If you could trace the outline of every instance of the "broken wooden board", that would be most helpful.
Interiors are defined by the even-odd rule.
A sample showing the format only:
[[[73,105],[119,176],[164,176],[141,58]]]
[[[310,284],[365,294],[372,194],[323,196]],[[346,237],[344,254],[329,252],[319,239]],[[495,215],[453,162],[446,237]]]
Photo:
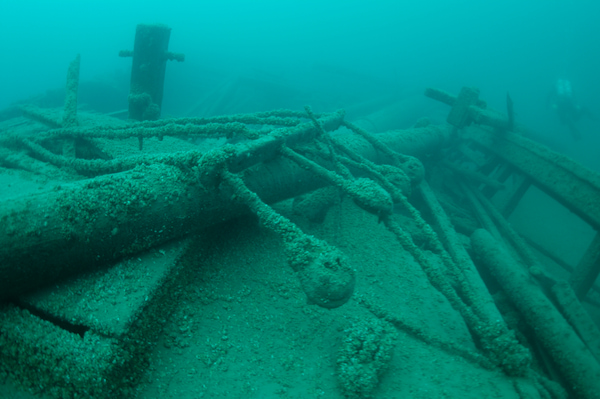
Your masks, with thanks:
[[[600,175],[588,169],[565,156],[557,153],[540,144],[519,135],[511,133],[499,135],[491,128],[480,126],[467,128],[464,136],[470,139],[486,150],[498,156],[532,179],[533,183],[596,229],[600,229]]]
[[[35,392],[46,392],[55,397],[69,397],[75,393],[97,398],[107,398],[133,389],[147,361],[147,353],[159,335],[165,321],[172,310],[187,269],[183,256],[190,240],[181,240],[164,245],[123,261],[110,268],[79,276],[28,295],[22,296],[12,303],[3,305],[0,311],[0,370]]]

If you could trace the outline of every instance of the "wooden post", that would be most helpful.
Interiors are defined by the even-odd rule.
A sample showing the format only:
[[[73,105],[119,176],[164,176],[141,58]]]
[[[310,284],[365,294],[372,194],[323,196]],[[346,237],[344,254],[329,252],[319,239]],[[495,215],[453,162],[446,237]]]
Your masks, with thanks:
[[[511,193],[510,197],[506,199],[504,203],[498,207],[501,211],[502,215],[507,219],[508,219],[519,203],[527,191],[531,186],[531,179],[526,176],[522,175],[518,175],[516,178],[519,182],[516,189]]]
[[[600,399],[600,365],[588,350],[577,335],[550,301],[533,281],[528,273],[519,265],[499,242],[493,239],[491,235],[485,230],[479,229],[471,237],[472,251],[481,264],[489,270],[524,317],[534,333],[537,339],[548,352],[567,381],[572,392],[576,393],[578,398],[593,399]]]
[[[580,262],[575,269],[570,278],[570,283],[580,301],[582,301],[600,273],[600,234],[597,233]]]
[[[139,24],[136,29],[134,51],[122,51],[118,54],[123,57],[133,56],[129,100],[129,118],[140,121],[147,120],[155,120],[160,117],[162,104],[164,81],[167,60],[184,61],[184,55],[168,52],[171,28],[162,24]],[[139,137],[140,151],[143,145],[143,138]]]
[[[469,125],[471,122],[471,118],[469,114],[470,107],[477,104],[478,101],[479,91],[473,88],[463,87],[460,92],[454,105],[447,117],[447,122],[452,125],[459,128]]]
[[[77,104],[79,80],[80,62],[80,55],[78,54],[74,60],[70,64],[67,75],[66,92],[66,97],[64,107],[62,122],[62,126],[66,128],[75,126],[78,124],[77,119]]]
[[[163,95],[163,88],[167,57],[166,58],[171,29],[165,25],[158,24],[156,25],[141,24],[137,26],[134,46],[129,101],[129,117],[138,121],[159,119]]]
[[[473,88],[463,87],[457,97],[440,90],[431,88],[426,89],[425,94],[428,97],[447,104],[451,106],[452,108],[447,118],[448,123],[460,129],[470,125],[472,123],[480,124],[490,126],[503,131],[513,130],[514,126],[514,121],[496,112],[486,109],[487,106],[485,102],[479,99],[479,89]]]
[[[62,126],[66,128],[76,126],[78,125],[77,116],[77,105],[80,63],[80,55],[78,54],[74,60],[70,64],[67,75],[66,92],[66,96],[62,120]],[[65,139],[63,143],[63,155],[67,157],[74,158],[76,157],[76,141],[73,139]]]

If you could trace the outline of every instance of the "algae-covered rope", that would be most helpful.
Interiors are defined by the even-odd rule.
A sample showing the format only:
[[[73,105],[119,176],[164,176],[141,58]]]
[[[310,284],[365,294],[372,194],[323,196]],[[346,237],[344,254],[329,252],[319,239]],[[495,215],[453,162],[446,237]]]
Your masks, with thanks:
[[[371,213],[381,217],[391,214],[393,205],[391,196],[376,183],[372,180],[364,178],[360,178],[352,180],[348,180],[333,172],[300,155],[288,147],[282,147],[280,151],[282,155],[292,160],[305,169],[309,170],[318,176],[323,178],[340,189],[354,200],[357,205]]]
[[[57,166],[70,168],[86,176],[113,173],[127,170],[141,164],[160,163],[178,164],[181,157],[185,157],[184,153],[151,155],[143,154],[109,160],[94,159],[90,160],[64,156],[51,152],[42,145],[43,141],[68,138],[84,138],[125,139],[133,137],[140,139],[152,137],[161,138],[165,136],[208,137],[231,137],[241,135],[247,138],[256,139],[261,133],[247,125],[281,126],[286,133],[272,132],[272,137],[277,135],[294,140],[293,136],[298,132],[306,131],[306,123],[302,124],[302,118],[306,119],[306,115],[300,111],[281,110],[250,114],[234,115],[205,118],[181,118],[142,122],[117,126],[101,126],[60,128],[50,130],[33,137],[25,138],[13,137],[12,142],[17,142],[23,145],[37,157]],[[324,124],[333,120],[341,119],[341,113],[321,115]],[[258,142],[250,151],[260,154],[264,145]],[[245,158],[246,163],[255,158]],[[36,112],[34,116],[42,112]]]
[[[491,370],[495,369],[496,365],[487,358],[477,352],[471,351],[452,342],[444,340],[424,330],[417,326],[412,324],[407,320],[393,314],[387,310],[377,305],[363,296],[358,296],[358,303],[364,307],[375,316],[390,323],[399,330],[403,331],[413,337],[427,344],[441,349],[450,354],[457,355],[470,362],[478,365],[486,369]]]
[[[38,144],[27,139],[22,141],[24,145],[34,153],[42,160],[57,166],[71,168],[84,175],[98,175],[116,173],[132,169],[138,165],[160,163],[181,166],[191,167],[195,165],[198,159],[202,158],[202,153],[198,151],[185,151],[173,153],[159,154],[143,154],[109,160],[91,160],[76,158],[71,158],[55,154]]]
[[[262,225],[276,233],[282,238],[290,266],[297,274],[303,289],[307,296],[309,302],[326,308],[339,307],[348,301],[354,291],[355,277],[353,269],[349,266],[346,257],[336,248],[319,239],[304,233],[294,224],[290,220],[279,214],[261,200],[255,193],[248,189],[241,178],[236,174],[223,170],[220,175],[223,181],[234,191],[236,201],[246,204],[258,217]]]
[[[190,134],[205,135],[221,135],[225,136],[240,132],[245,133],[242,125],[265,125],[289,127],[298,125],[306,116],[299,111],[285,110],[278,110],[248,114],[229,115],[200,118],[167,118],[154,121],[145,121],[114,126],[86,126],[65,127],[48,116],[43,110],[39,110],[32,107],[23,107],[24,116],[53,128],[38,137],[42,138],[75,137],[89,137],[117,138],[121,139],[138,136],[141,132],[146,137],[159,137],[168,133],[178,135],[187,130]]]
[[[163,124],[155,127],[132,126],[120,127],[107,127],[103,126],[85,127],[66,128],[51,130],[39,136],[38,140],[65,138],[89,138],[122,139],[127,139],[133,137],[141,137],[146,138],[170,136],[230,137],[239,134],[248,134],[251,132],[245,124],[238,122],[232,122],[230,123],[210,123],[201,125],[172,123]]]
[[[392,150],[377,138],[365,130],[350,122],[344,120],[344,126],[362,137],[376,149],[389,157],[395,161],[396,165],[400,167],[408,174],[412,181],[420,181],[423,177],[423,172],[422,165],[413,163],[414,158],[394,151]]]
[[[319,122],[309,106],[305,106],[306,113],[319,133],[316,138],[321,140],[325,144],[329,151],[328,157],[333,163],[336,170],[346,179],[352,178],[352,175],[348,169],[342,164],[333,147],[331,141],[331,136],[327,134]]]
[[[331,172],[320,170],[311,162],[303,159],[290,150],[283,150],[282,153],[304,166],[327,178],[334,184],[350,194],[357,203],[367,210],[378,215],[388,229],[395,235],[402,246],[421,266],[433,286],[446,297],[453,308],[457,310],[486,350],[486,354],[508,374],[515,375],[522,375],[526,373],[531,358],[529,352],[517,342],[512,332],[500,321],[493,322],[483,313],[475,295],[465,285],[464,280],[457,266],[444,248],[436,233],[421,216],[419,211],[410,204],[405,195],[382,175],[374,164],[358,156],[354,157],[350,151],[339,143],[336,147],[352,158],[355,165],[375,176],[395,201],[400,203],[410,214],[427,238],[430,245],[441,258],[445,267],[454,281],[455,288],[448,280],[447,274],[438,266],[433,264],[413,242],[411,237],[394,220],[391,213],[384,208],[361,205],[365,203],[364,197],[372,201],[377,197],[381,198],[381,187],[372,181],[369,195],[354,193],[342,184],[339,177],[334,178],[329,176]],[[394,152],[367,132],[346,122],[344,124],[363,137],[377,149],[396,160],[400,164],[407,164],[412,158]],[[457,293],[456,288],[465,294],[465,298],[469,303],[465,303],[463,298]],[[327,138],[329,145],[333,147],[333,139]],[[306,111],[310,115],[310,108]]]

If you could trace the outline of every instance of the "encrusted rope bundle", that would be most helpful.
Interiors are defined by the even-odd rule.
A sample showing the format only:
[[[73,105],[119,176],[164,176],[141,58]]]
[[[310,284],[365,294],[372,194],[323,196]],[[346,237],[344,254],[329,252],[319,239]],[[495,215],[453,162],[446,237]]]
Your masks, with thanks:
[[[434,287],[441,292],[462,316],[492,362],[502,367],[507,373],[523,375],[529,361],[529,354],[517,344],[513,336],[499,320],[491,320],[480,312],[477,296],[472,294],[462,279],[460,269],[446,251],[435,233],[406,198],[407,192],[423,178],[423,167],[415,158],[394,152],[374,136],[354,125],[343,120],[343,112],[319,115],[306,108],[306,113],[282,110],[245,115],[234,115],[221,117],[168,119],[115,126],[103,126],[54,128],[34,138],[22,138],[21,143],[39,158],[58,166],[67,166],[87,175],[112,173],[132,169],[139,165],[167,164],[188,172],[196,171],[199,181],[206,190],[217,189],[222,182],[235,192],[235,198],[249,206],[259,217],[263,224],[281,235],[288,251],[291,265],[298,274],[308,297],[314,302],[326,307],[338,306],[347,301],[353,291],[354,275],[339,251],[303,233],[288,220],[277,214],[246,187],[239,173],[254,165],[280,157],[288,158],[301,167],[322,178],[351,198],[363,209],[377,216],[421,266]],[[114,139],[164,137],[242,137],[248,139],[237,145],[227,145],[206,153],[190,151],[149,155],[143,154],[108,160],[87,160],[56,154],[44,146],[45,141],[65,139]],[[351,150],[326,131],[335,130],[343,124],[393,161],[391,165],[377,165]],[[392,211],[394,202],[407,210],[428,239],[428,245],[443,261],[443,269],[431,262],[393,218]],[[318,163],[307,156],[327,161]]]

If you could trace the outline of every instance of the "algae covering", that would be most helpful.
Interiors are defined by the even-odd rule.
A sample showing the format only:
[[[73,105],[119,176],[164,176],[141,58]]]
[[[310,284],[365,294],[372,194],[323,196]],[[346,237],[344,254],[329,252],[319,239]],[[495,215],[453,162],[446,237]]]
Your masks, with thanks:
[[[12,377],[30,391],[41,395],[62,398],[79,397],[102,398],[135,396],[137,385],[147,366],[150,352],[156,341],[169,312],[174,306],[189,266],[189,259],[184,255],[188,242],[171,244],[133,259],[123,261],[107,270],[102,270],[75,278],[21,297],[13,304],[4,304],[0,313],[0,352],[2,356],[0,367],[2,374]]]
[[[400,397],[566,397],[566,392],[535,363],[528,342],[507,325],[465,253],[459,249],[443,210],[425,180],[424,165],[416,158],[448,143],[450,128],[427,126],[375,136],[344,120],[344,111],[316,115],[308,106],[304,112],[281,110],[265,113],[209,118],[188,118],[120,124],[86,124],[82,114],[76,126],[52,126],[34,135],[15,129],[1,145],[66,173],[36,193],[10,198],[0,204],[2,224],[4,282],[0,332],[0,372],[25,389],[46,397],[284,397],[371,398]],[[75,158],[61,150],[64,139],[76,145]],[[32,178],[36,172],[15,167],[18,178]]]
[[[397,334],[391,325],[385,324],[377,319],[370,319],[353,323],[351,327],[344,331],[345,335],[337,358],[338,376],[344,395],[349,398],[371,398],[374,390],[378,385],[380,375],[384,372],[391,360],[395,338]]]

